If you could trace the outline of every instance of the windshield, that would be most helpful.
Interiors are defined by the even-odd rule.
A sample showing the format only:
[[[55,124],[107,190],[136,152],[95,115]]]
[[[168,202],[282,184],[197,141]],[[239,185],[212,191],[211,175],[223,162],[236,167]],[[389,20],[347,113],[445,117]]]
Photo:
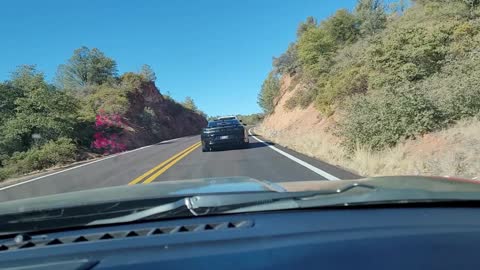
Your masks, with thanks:
[[[480,1],[453,0],[449,1],[356,0],[348,1],[241,1],[201,1],[187,0],[188,4],[171,1],[42,1],[26,0],[4,3],[0,20],[4,41],[0,43],[0,216],[0,233],[5,222],[25,220],[34,229],[34,220],[52,220],[60,212],[64,223],[75,216],[82,216],[80,224],[101,220],[122,220],[138,212],[160,218],[199,214],[205,208],[211,213],[225,213],[229,211],[255,211],[256,195],[265,211],[280,209],[279,204],[293,208],[306,207],[305,196],[315,198],[308,207],[338,204],[383,203],[474,200],[480,174]],[[196,209],[193,197],[218,194],[219,202]],[[328,197],[303,193],[327,191]],[[117,204],[115,213],[101,210]],[[224,198],[225,193],[238,199],[235,203]],[[87,209],[101,209],[89,218]],[[247,202],[237,198],[238,194],[246,195]],[[344,185],[356,187],[343,193]]]
[[[240,125],[240,122],[237,120],[222,120],[220,121],[213,121],[208,123],[208,128],[220,127],[223,126]]]
[[[236,120],[236,117],[221,117],[219,118],[217,119],[219,120]]]

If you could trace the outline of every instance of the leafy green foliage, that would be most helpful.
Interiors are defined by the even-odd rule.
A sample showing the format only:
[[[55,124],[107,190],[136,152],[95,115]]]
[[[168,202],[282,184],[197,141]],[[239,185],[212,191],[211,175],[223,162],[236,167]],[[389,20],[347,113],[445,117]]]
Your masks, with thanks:
[[[144,80],[148,81],[152,81],[153,82],[157,79],[156,76],[155,72],[153,70],[149,65],[145,64],[141,66],[140,74],[144,79]]]
[[[103,85],[94,87],[92,93],[87,96],[83,99],[82,113],[82,117],[89,120],[93,121],[98,112],[102,111],[107,114],[120,114],[125,113],[128,108],[129,102],[127,96],[129,89],[123,88],[114,87],[107,85]]]
[[[355,16],[346,10],[343,9],[338,11],[332,16],[323,22],[317,27],[310,27],[299,37],[297,50],[300,62],[303,68],[311,78],[317,78],[328,71],[331,65],[333,64],[332,59],[337,49],[353,42],[357,39],[359,31],[358,30]]]
[[[362,35],[371,35],[376,33],[380,31],[386,27],[387,17],[383,1],[379,0],[359,0],[356,7],[355,12],[358,21],[360,26],[359,30]],[[399,7],[402,8],[405,4],[399,3]]]
[[[368,76],[362,68],[353,66],[345,69],[337,73],[333,73],[322,82],[321,81],[319,93],[313,98],[318,109],[322,112],[328,115],[334,112],[334,105],[347,96],[357,93],[365,93],[368,88]]]
[[[250,125],[255,125],[262,121],[264,118],[264,114],[260,113],[255,113],[257,114],[243,115],[237,115],[237,118],[242,121],[243,124]]]
[[[4,162],[4,167],[0,169],[0,180],[4,179],[12,175],[27,173],[36,170],[44,169],[55,165],[64,164],[75,160],[76,147],[72,140],[67,138],[58,138],[60,139],[50,141],[39,147],[34,147],[24,152],[16,152],[9,159]]]
[[[116,62],[112,59],[104,55],[101,51],[96,48],[90,49],[84,46],[75,50],[73,55],[66,64],[60,66],[57,73],[57,81],[63,88],[72,89],[77,89],[92,85],[99,85],[112,81],[117,71],[116,66]]]
[[[7,84],[0,83],[0,126],[2,126],[6,121],[14,116],[15,112],[15,100],[23,95],[22,91]]]
[[[193,99],[191,97],[187,96],[184,101],[183,103],[182,101],[182,105],[186,108],[193,111],[197,111],[198,109],[198,108],[195,103]]]
[[[40,88],[44,89],[49,88],[44,78],[44,73],[38,72],[35,65],[21,65],[13,72],[12,72],[10,81],[8,83],[9,85],[17,90],[21,91],[23,95],[23,93],[35,90]]]
[[[374,40],[371,45],[369,52],[370,63],[374,73],[379,74],[386,74],[383,76],[375,76],[376,80],[373,82],[378,86],[393,85],[407,81],[417,81],[426,78],[439,70],[443,64],[448,51],[451,30],[449,26],[441,25],[429,28],[423,26],[395,27],[380,38]]]
[[[298,55],[304,71],[310,76],[315,77],[328,71],[328,69],[331,65],[331,58],[332,54],[335,50],[335,40],[329,35],[325,29],[319,28],[311,28],[302,35],[298,41]]]
[[[144,125],[145,126],[149,126],[152,124],[153,120],[155,117],[155,113],[153,109],[147,106],[146,108],[145,106],[142,114],[141,117],[142,122]]]
[[[480,116],[480,77],[477,75],[480,74],[480,59],[477,53],[471,53],[470,57],[465,58],[451,63],[444,67],[441,72],[429,78],[422,83],[421,87],[427,91],[431,97],[445,113],[452,122],[458,120],[476,116]]]
[[[126,72],[120,76],[120,86],[116,85],[113,85],[113,87],[122,88],[131,90],[140,88],[142,84],[143,83],[148,82],[143,75],[132,72]]]
[[[59,67],[55,86],[47,83],[43,74],[37,71],[35,65],[21,65],[12,73],[10,79],[0,84],[0,180],[8,177],[65,163],[70,162],[78,155],[85,156],[83,152],[103,150],[105,154],[124,150],[128,147],[121,138],[123,130],[136,131],[122,122],[123,120],[130,121],[129,125],[140,123],[146,127],[141,131],[157,139],[164,127],[153,109],[145,104],[133,104],[132,97],[141,94],[141,90],[151,91],[156,77],[150,66],[144,64],[139,73],[128,72],[117,78],[116,64],[114,60],[104,55],[100,50],[82,47],[77,49],[67,63]],[[172,114],[185,112],[185,107],[169,98],[165,103]],[[198,109],[190,97],[184,105],[199,114],[207,116]],[[139,113],[131,113],[138,111],[138,107],[144,111]],[[121,123],[112,126],[112,122]]]
[[[69,96],[64,92],[58,91],[48,86],[45,82],[41,73],[38,73],[33,69],[26,73],[24,67],[20,67],[12,77],[11,83],[24,94],[16,98],[14,102],[14,115],[4,122],[0,135],[0,153],[6,153],[10,154],[14,151],[24,151],[31,147],[34,143],[41,144],[47,141],[61,137],[71,137],[74,132],[78,107],[75,98]],[[35,143],[32,134],[37,134],[41,137]]]
[[[280,90],[280,85],[278,77],[273,73],[270,73],[269,75],[262,85],[262,87],[258,97],[258,102],[259,106],[263,109],[266,114],[273,112],[273,111],[275,104],[275,100],[273,100],[277,97]]]
[[[290,44],[286,52],[281,55],[277,58],[274,57],[273,61],[274,73],[285,74],[291,74],[293,75],[297,73],[301,70],[301,67],[299,62],[297,48],[296,44],[292,43],[293,44]]]
[[[412,138],[419,134],[423,134],[445,126],[447,122],[446,116],[424,92],[417,89],[409,88],[398,90],[386,90],[377,92],[371,95],[358,95],[344,106],[346,113],[341,129],[341,134],[345,139],[345,143],[351,150],[358,144],[368,146],[375,150],[394,145],[400,140],[406,138]]]
[[[191,97],[187,96],[183,102],[182,101],[181,106],[198,114],[204,117],[205,119],[208,118],[207,114],[200,110],[197,106],[194,101]]]
[[[381,0],[359,0],[353,13],[341,9],[319,25],[312,17],[300,25],[297,40],[282,56],[273,60],[273,74],[293,76],[290,81],[300,80],[304,90],[300,86],[285,105],[288,109],[308,106],[314,99],[316,107],[326,116],[338,112],[344,116],[339,118],[340,132],[350,150],[359,144],[376,150],[391,146],[401,140],[443,128],[456,121],[480,115],[480,77],[478,48],[480,44],[480,0],[416,0],[409,6],[402,0],[390,4],[392,13],[387,13],[385,2]],[[277,100],[281,93],[272,91],[267,101]],[[273,112],[274,104],[270,101],[267,112]],[[303,72],[291,72],[291,66]],[[259,102],[264,91],[262,87],[259,97]]]
[[[285,104],[285,108],[289,110],[293,110],[294,108],[299,107],[304,109],[308,107],[312,102],[315,98],[316,94],[315,89],[303,89],[305,90],[301,90],[296,94],[298,95],[293,96],[287,100]]]
[[[359,32],[357,25],[356,16],[344,9],[340,9],[332,16],[321,24],[320,27],[325,29],[327,34],[333,39],[336,45],[348,44],[354,42],[358,38]]]
[[[305,22],[300,23],[297,29],[297,37],[301,37],[304,33],[311,29],[315,28],[317,26],[317,22],[315,18],[311,16],[308,16]]]

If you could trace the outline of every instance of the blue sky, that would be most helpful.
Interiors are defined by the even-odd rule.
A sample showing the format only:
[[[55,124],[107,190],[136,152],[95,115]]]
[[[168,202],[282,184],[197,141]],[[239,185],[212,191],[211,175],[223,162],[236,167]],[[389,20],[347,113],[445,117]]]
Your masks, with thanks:
[[[48,80],[52,80],[58,65],[65,62],[76,48],[81,46],[96,47],[117,61],[119,73],[138,70],[143,63],[151,65],[157,75],[157,86],[163,94],[168,91],[175,99],[182,101],[186,96],[192,96],[198,107],[210,115],[247,114],[261,111],[256,102],[258,92],[264,79],[270,70],[272,57],[280,55],[295,38],[296,26],[308,16],[313,16],[320,20],[327,17],[340,8],[353,9],[356,0],[180,0],[159,1],[151,0],[80,0],[34,0],[28,1],[16,0],[2,2],[0,21],[0,31],[2,38],[0,45],[0,80],[6,80],[15,67],[22,64],[36,64],[38,69],[46,74]]]

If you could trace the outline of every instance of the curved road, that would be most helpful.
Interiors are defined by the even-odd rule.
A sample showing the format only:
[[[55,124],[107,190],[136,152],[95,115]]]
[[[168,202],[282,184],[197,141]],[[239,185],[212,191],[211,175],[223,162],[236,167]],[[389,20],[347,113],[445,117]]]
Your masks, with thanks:
[[[132,184],[144,184],[160,181],[232,176],[245,176],[275,182],[317,180],[321,179],[325,180],[354,179],[360,177],[349,172],[274,144],[256,136],[250,136],[250,147],[246,149],[227,149],[220,151],[202,153],[198,143],[200,139],[198,135],[176,139],[141,148],[59,171],[39,176],[33,176],[16,183],[10,182],[3,183],[0,187],[0,201],[5,201],[102,187]]]

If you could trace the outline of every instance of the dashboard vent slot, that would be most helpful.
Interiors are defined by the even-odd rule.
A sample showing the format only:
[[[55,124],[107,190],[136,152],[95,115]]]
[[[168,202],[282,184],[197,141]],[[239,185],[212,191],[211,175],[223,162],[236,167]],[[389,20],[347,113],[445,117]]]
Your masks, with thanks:
[[[230,230],[253,227],[254,225],[253,221],[249,220],[244,220],[240,221],[232,221],[217,223],[195,224],[188,224],[172,227],[163,227],[143,228],[134,230],[118,231],[112,231],[101,233],[78,235],[72,235],[64,237],[48,237],[48,235],[38,235],[21,242],[15,242],[14,239],[7,242],[0,242],[0,252],[19,249],[26,249],[35,247],[39,248],[49,246],[55,246],[69,244],[74,244],[88,242],[105,241],[125,238],[138,237],[155,237],[168,234],[185,233],[199,233],[211,231]]]
[[[140,235],[134,231],[130,231],[124,236],[127,237],[135,237]]]
[[[164,234],[165,232],[163,230],[156,228],[152,230],[149,234],[149,235],[153,235]]]
[[[99,238],[101,240],[112,239],[114,238],[111,234],[107,233],[103,235]]]
[[[83,236],[80,236],[76,238],[72,241],[75,243],[82,242],[86,242],[89,240]]]
[[[177,231],[180,232],[189,232],[190,231],[187,227],[183,226],[180,226]]]
[[[56,238],[52,240],[45,244],[48,245],[54,245],[63,244],[63,242]]]
[[[31,247],[35,247],[36,245],[32,242],[28,241],[30,242],[27,242],[20,246],[19,249],[29,248]]]

